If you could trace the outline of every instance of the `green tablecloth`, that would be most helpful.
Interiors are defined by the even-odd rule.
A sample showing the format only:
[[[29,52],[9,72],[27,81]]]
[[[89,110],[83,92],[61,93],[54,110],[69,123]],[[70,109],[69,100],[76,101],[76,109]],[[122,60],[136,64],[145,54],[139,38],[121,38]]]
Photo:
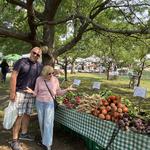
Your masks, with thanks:
[[[106,148],[111,139],[112,141],[108,149],[113,150],[150,150],[150,137],[135,133],[131,132],[127,132],[125,131],[119,130],[113,122],[101,120],[91,115],[85,114],[86,113],[81,113],[71,109],[68,109],[62,106],[59,106],[58,110],[56,112],[55,121],[56,121],[78,133],[96,142],[96,143],[104,148]],[[114,139],[113,141],[112,137],[113,135]]]

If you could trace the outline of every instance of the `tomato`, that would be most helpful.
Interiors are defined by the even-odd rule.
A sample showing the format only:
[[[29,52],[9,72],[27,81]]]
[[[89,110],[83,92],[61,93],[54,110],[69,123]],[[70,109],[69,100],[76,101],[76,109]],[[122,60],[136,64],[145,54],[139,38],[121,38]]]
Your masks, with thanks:
[[[112,107],[108,106],[106,107],[107,111],[110,111],[112,109],[110,108]]]
[[[117,99],[116,96],[112,96],[114,95],[108,97],[110,98],[110,99],[114,101],[115,100]]]
[[[101,113],[102,111],[102,114],[106,115],[104,114],[107,114],[107,110],[106,109],[102,109]]]
[[[128,112],[128,109],[125,105],[122,109],[124,113],[125,111],[125,113]]]
[[[117,103],[118,108],[122,108],[123,106],[123,104],[119,102],[118,105]]]
[[[109,104],[107,100],[103,102],[104,106],[107,106]]]
[[[111,120],[111,116],[108,114],[105,116],[106,120]]]
[[[110,106],[112,107],[117,106],[113,103],[111,103]]]
[[[119,117],[119,113],[118,112],[114,112],[113,114],[114,118],[118,118]]]

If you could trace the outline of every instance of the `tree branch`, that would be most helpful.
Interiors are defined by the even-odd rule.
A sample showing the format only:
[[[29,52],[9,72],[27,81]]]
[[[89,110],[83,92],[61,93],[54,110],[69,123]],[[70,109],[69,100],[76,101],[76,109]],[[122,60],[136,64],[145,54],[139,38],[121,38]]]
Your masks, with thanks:
[[[77,17],[81,17],[81,18],[86,20],[87,23],[91,23],[93,26],[93,28],[90,28],[96,31],[101,31],[113,33],[121,34],[128,35],[128,36],[132,34],[139,34],[137,33],[142,34],[150,34],[150,29],[145,27],[146,28],[143,28],[135,30],[127,30],[119,29],[121,30],[116,29],[108,28],[96,23],[92,20],[89,18],[83,16],[79,16]]]
[[[26,3],[23,2],[19,0],[6,0],[7,2],[21,7],[25,9],[27,9],[27,7]]]
[[[36,23],[36,26],[41,26],[45,24],[50,25],[56,25],[60,24],[65,23],[70,20],[77,18],[79,18],[79,16],[76,16],[72,15],[62,20],[54,21],[44,21]]]
[[[58,56],[64,53],[65,52],[66,52],[76,45],[78,41],[80,41],[82,37],[82,35],[83,35],[85,31],[88,26],[88,24],[85,24],[83,25],[79,28],[78,33],[72,40],[62,47],[58,49],[54,52],[54,56]]]
[[[14,38],[19,40],[24,41],[33,45],[41,45],[42,43],[40,41],[36,40],[30,40],[29,38],[29,34],[26,34],[19,31],[20,32],[14,31],[11,29],[11,30],[1,27],[0,28],[0,36],[6,38]]]
[[[120,29],[120,30],[108,28],[102,26],[93,22],[90,23],[92,24],[95,31],[100,30],[106,32],[115,33],[119,34],[123,34],[127,36],[129,36],[133,34],[150,34],[150,29],[148,28],[139,29],[135,30],[126,30]]]
[[[111,0],[105,0],[104,2],[97,6],[98,6],[92,9],[92,11],[91,11],[89,16],[90,19],[94,19],[99,13],[105,9],[105,7]],[[96,10],[96,12],[92,14],[92,12],[94,12]],[[97,10],[96,9],[97,9]]]
[[[6,0],[7,2],[14,5],[19,6],[22,8],[27,10],[27,4],[26,3],[19,0]],[[34,10],[35,14],[35,15],[39,20],[43,20],[43,14],[40,13]],[[33,0],[31,0],[31,1],[32,1]]]

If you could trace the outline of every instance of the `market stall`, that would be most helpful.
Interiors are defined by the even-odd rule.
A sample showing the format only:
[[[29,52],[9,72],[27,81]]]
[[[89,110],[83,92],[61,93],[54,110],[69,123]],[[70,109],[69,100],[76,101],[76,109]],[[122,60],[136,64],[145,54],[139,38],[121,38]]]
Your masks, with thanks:
[[[95,148],[93,147],[89,149],[92,150],[99,150],[103,149],[116,150],[150,150],[150,137],[146,135],[135,133],[131,131],[124,131],[118,128],[116,124],[110,121],[102,120],[89,114],[78,112],[74,109],[69,109],[63,106],[59,106],[58,111],[57,109],[56,114],[55,121],[63,125],[85,137],[92,141],[96,143]]]

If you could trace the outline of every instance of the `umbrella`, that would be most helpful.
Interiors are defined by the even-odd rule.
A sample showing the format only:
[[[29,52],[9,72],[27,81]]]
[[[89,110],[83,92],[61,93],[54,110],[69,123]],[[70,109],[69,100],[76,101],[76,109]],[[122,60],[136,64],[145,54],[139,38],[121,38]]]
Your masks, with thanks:
[[[21,56],[17,54],[10,54],[5,56],[4,55],[4,59],[8,60],[9,61],[16,61],[21,58]]]

